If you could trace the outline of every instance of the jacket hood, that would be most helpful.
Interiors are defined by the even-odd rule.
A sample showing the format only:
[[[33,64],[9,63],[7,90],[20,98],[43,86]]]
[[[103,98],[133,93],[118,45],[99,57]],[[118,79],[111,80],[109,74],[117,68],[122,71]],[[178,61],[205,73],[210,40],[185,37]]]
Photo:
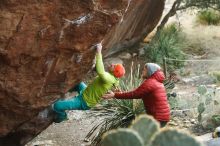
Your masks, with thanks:
[[[165,76],[163,72],[160,70],[157,71],[153,74],[152,75],[150,78],[153,78],[162,83],[163,83],[164,79],[165,81]]]

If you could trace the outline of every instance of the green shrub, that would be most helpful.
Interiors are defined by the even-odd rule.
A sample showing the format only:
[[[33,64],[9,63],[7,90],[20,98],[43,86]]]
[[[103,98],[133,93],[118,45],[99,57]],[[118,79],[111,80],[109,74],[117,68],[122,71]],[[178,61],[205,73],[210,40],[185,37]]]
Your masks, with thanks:
[[[209,9],[201,11],[197,14],[197,21],[202,24],[213,25],[218,25],[220,22],[220,13],[218,11],[210,10],[212,9]]]
[[[145,50],[145,54],[146,60],[160,64],[164,63],[163,62],[163,58],[165,57],[169,58],[182,60],[185,59],[185,55],[182,53],[182,49],[186,48],[186,40],[183,34],[181,29],[175,24],[171,24],[163,29],[155,35],[151,42],[149,44],[145,44],[144,46]],[[184,64],[185,63],[181,61],[179,62],[180,61],[167,60],[168,70],[173,70],[173,69],[182,67]]]
[[[209,72],[209,75],[213,77],[214,78],[216,83],[220,83],[220,71],[211,71],[213,72]]]
[[[213,115],[211,119],[213,123],[216,127],[219,126],[220,126],[220,115]]]
[[[178,99],[175,97],[170,96],[168,99],[169,104],[171,109],[178,109],[179,107]]]

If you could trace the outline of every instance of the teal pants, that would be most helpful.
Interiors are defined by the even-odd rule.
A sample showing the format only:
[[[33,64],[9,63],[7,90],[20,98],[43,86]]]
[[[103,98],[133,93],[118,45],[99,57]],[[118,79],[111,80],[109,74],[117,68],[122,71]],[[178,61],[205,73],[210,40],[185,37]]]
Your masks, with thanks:
[[[90,109],[87,105],[85,101],[83,99],[83,92],[87,86],[86,85],[84,82],[82,82],[77,85],[69,90],[70,92],[77,91],[78,93],[78,95],[71,98],[72,99],[64,100],[59,100],[54,103],[52,107],[56,114],[55,122],[62,122],[62,121],[67,119],[67,113],[64,111],[69,110],[86,110]]]

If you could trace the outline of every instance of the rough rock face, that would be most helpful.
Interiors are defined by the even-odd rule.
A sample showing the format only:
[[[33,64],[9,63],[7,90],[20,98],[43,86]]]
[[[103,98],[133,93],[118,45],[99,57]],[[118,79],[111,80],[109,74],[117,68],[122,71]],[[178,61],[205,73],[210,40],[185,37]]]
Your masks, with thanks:
[[[118,48],[128,46],[140,40],[142,36],[148,34],[156,25],[161,17],[164,5],[164,0],[1,0],[0,3],[0,96],[0,145],[23,145],[29,140],[44,129],[51,123],[51,119],[47,115],[47,111],[42,111],[56,100],[72,86],[79,82],[85,76],[92,66],[95,52],[93,45],[103,40],[105,48]]]

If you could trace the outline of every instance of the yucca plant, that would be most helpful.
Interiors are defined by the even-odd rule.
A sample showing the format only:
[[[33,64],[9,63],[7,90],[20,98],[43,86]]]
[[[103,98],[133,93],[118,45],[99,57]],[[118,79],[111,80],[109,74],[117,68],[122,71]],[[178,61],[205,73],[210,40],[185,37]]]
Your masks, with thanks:
[[[92,145],[100,145],[101,137],[104,133],[112,129],[115,129],[119,127],[128,127],[136,116],[145,112],[145,111],[142,100],[125,100],[114,99],[110,100],[106,100],[101,103],[101,105],[92,109],[91,116],[96,117],[103,117],[103,118],[98,124],[93,127],[87,135],[85,139],[86,141],[91,138]],[[120,86],[121,90],[126,91],[131,90],[137,87],[141,84],[141,80],[139,76],[140,72],[140,66],[139,64],[135,70],[135,68],[132,62],[130,73],[128,77],[124,78],[120,81]]]

